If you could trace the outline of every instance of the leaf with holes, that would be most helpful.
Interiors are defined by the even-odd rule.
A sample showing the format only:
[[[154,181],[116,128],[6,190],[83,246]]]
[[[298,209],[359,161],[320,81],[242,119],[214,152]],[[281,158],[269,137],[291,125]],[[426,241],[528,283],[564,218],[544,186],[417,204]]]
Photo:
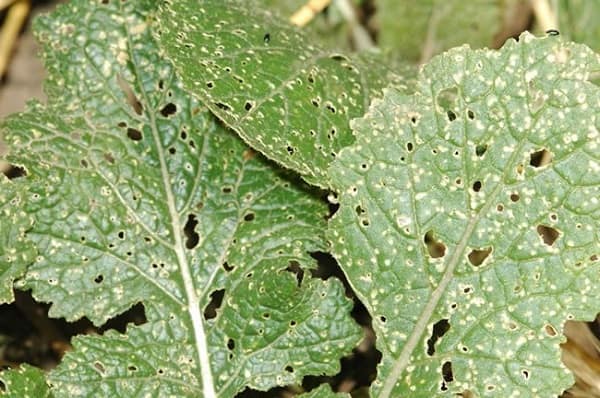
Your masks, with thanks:
[[[20,209],[22,198],[22,193],[18,186],[9,181],[4,175],[0,173],[0,304],[9,303],[14,300],[13,287],[14,280],[20,278],[25,272],[27,267],[35,258],[36,253],[33,244],[25,238],[25,233],[31,226],[33,221],[30,216]]]
[[[323,50],[311,42],[304,33],[266,11],[257,10],[238,0],[185,0],[181,1],[165,1],[159,17],[159,40],[164,51],[173,62],[186,88],[201,98],[212,111],[254,148],[283,165],[299,173],[310,183],[328,188],[327,168],[340,150],[355,140],[348,124],[351,119],[362,115],[368,106],[371,96],[375,95],[394,78],[388,69],[375,54],[366,54],[353,60],[341,54]]]
[[[61,7],[52,15],[38,20],[37,27],[49,73],[46,87],[50,102],[46,105],[32,103],[26,112],[7,119],[2,126],[9,149],[8,161],[24,166],[28,175],[14,182],[29,187],[21,207],[35,220],[27,235],[40,252],[17,287],[32,290],[36,299],[52,303],[49,315],[74,320],[85,316],[98,326],[137,303],[143,303],[147,323],[130,327],[125,335],[114,332],[76,338],[60,366],[49,373],[48,379],[54,396],[178,396],[231,397],[248,386],[262,391],[274,386],[300,382],[305,374],[333,374],[339,370],[339,357],[349,352],[361,337],[361,330],[349,317],[350,303],[339,280],[312,279],[307,270],[316,265],[309,252],[323,249],[326,208],[319,196],[248,148],[195,100],[186,95],[168,63],[161,57],[151,34],[154,2],[91,2],[80,0]]]
[[[525,33],[518,42],[512,40],[499,51],[475,51],[463,46],[435,58],[420,72],[416,94],[408,96],[391,89],[352,125],[359,137],[355,146],[345,149],[330,170],[342,205],[331,222],[329,236],[334,253],[355,291],[373,315],[378,349],[384,354],[372,390],[374,398],[452,396],[469,391],[477,396],[554,396],[570,385],[573,379],[560,362],[559,347],[563,322],[570,319],[593,319],[600,305],[595,289],[599,269],[600,187],[599,129],[600,89],[586,79],[600,68],[600,58],[586,47],[563,42],[558,36],[539,40]]]

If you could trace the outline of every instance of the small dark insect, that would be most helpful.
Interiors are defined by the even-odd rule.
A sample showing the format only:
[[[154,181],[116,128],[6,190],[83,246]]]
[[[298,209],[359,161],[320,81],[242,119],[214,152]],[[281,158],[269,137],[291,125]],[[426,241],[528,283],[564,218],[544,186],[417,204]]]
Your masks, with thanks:
[[[549,36],[556,36],[560,35],[560,32],[558,30],[554,29],[550,29],[546,31],[546,34]]]
[[[263,40],[265,43],[269,43],[271,39],[271,37],[270,33],[265,33],[264,38],[263,36]]]

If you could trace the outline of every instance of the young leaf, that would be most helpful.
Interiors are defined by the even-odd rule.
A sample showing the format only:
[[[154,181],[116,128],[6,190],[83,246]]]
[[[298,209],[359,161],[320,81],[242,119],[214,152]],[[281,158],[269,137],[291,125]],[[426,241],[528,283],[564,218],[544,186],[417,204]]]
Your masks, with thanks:
[[[355,146],[345,149],[330,170],[340,196],[340,208],[331,222],[329,235],[334,253],[356,292],[373,316],[378,349],[384,354],[372,390],[374,397],[428,397],[442,393],[453,396],[468,390],[477,396],[546,396],[557,395],[573,381],[559,359],[562,326],[565,319],[592,319],[600,306],[595,290],[598,272],[600,209],[597,198],[600,193],[598,115],[600,90],[586,79],[600,68],[599,57],[586,47],[563,42],[560,38],[535,39],[527,33],[496,51],[474,51],[463,46],[433,59],[421,72],[416,93],[410,97],[389,89],[382,100],[375,102],[366,116],[352,124],[359,138]]]
[[[332,374],[339,370],[339,356],[349,352],[360,338],[360,328],[349,318],[350,301],[345,298],[340,281],[309,278],[308,269],[315,264],[308,252],[322,249],[326,206],[310,191],[276,169],[215,120],[198,102],[186,95],[168,63],[159,54],[151,32],[153,2],[91,2],[74,1],[36,23],[49,73],[46,88],[50,102],[46,105],[34,104],[24,113],[8,119],[3,127],[12,162],[25,165],[29,190],[23,207],[36,221],[26,236],[36,244],[39,254],[19,286],[31,290],[38,300],[53,303],[49,314],[71,320],[86,316],[97,326],[139,302],[143,302],[148,323],[130,327],[125,335],[114,333],[76,338],[73,350],[48,377],[55,396],[182,396],[231,397],[248,386],[261,390],[290,383],[299,383],[305,374]]]
[[[328,188],[327,168],[341,149],[355,141],[348,122],[353,118],[362,116],[370,101],[392,78],[390,71],[375,55],[367,54],[354,60],[340,54],[325,51],[309,41],[301,31],[266,11],[256,9],[239,0],[185,0],[181,1],[165,1],[159,17],[159,41],[166,54],[173,62],[186,88],[201,98],[213,112],[253,147],[279,163],[301,174],[309,183]]]
[[[9,303],[14,300],[13,287],[13,282],[24,274],[28,265],[34,260],[36,253],[33,244],[26,239],[25,233],[31,226],[33,221],[30,216],[20,210],[22,198],[22,194],[17,186],[9,180],[2,174],[0,174],[0,284],[0,303]]]

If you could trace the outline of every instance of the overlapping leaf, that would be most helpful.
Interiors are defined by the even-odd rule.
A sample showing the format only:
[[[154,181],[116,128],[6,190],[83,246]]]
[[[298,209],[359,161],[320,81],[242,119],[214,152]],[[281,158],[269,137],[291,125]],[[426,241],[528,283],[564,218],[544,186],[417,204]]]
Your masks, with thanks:
[[[328,187],[327,168],[341,149],[355,141],[349,126],[350,120],[363,114],[373,96],[392,80],[392,74],[375,54],[367,54],[354,61],[343,55],[322,50],[297,29],[266,11],[258,10],[239,0],[167,1],[159,17],[161,46],[173,62],[187,89],[200,97],[212,111],[253,147],[285,166],[299,173],[310,183],[323,187]]]
[[[130,328],[126,333],[79,337],[59,367],[48,375],[54,396],[180,396],[231,397],[248,386],[264,390],[273,386],[300,382],[305,374],[332,374],[339,369],[339,357],[350,350],[360,338],[360,330],[349,317],[349,305],[339,281],[311,279],[305,271],[315,264],[308,252],[323,249],[322,236],[327,208],[312,192],[280,171],[246,146],[183,91],[168,62],[161,57],[150,32],[155,1],[126,2],[75,1],[37,22],[49,74],[47,83],[48,105],[32,104],[26,112],[8,119],[3,126],[12,161],[26,166],[30,187],[23,209],[36,220],[27,237],[36,244],[39,254],[19,287],[33,290],[36,299],[53,303],[49,314],[71,320],[86,316],[98,325],[139,302],[143,302],[148,323]]]
[[[344,150],[330,170],[342,203],[329,228],[334,253],[356,292],[373,315],[378,349],[384,354],[372,390],[374,397],[427,397],[471,392],[477,396],[555,396],[573,382],[559,358],[562,324],[567,319],[593,319],[600,305],[597,293],[600,215],[599,132],[600,90],[586,79],[600,68],[598,56],[584,46],[565,43],[557,37],[537,40],[525,33],[518,43],[513,40],[499,51],[473,51],[463,46],[433,59],[421,72],[415,96],[406,96],[392,89],[373,105],[367,115],[353,124],[359,141],[352,147]]]

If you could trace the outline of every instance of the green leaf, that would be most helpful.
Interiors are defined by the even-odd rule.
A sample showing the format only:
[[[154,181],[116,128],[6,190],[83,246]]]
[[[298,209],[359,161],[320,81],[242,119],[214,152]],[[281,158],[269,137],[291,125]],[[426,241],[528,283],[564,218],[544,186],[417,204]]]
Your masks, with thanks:
[[[49,315],[73,320],[86,316],[97,326],[141,301],[148,323],[129,327],[127,333],[79,337],[59,367],[48,374],[55,396],[179,396],[230,397],[247,387],[265,390],[274,386],[300,382],[306,374],[335,374],[339,369],[339,357],[350,352],[361,337],[360,329],[349,316],[350,304],[339,280],[310,279],[308,269],[316,265],[309,252],[324,249],[326,205],[319,200],[319,193],[294,180],[243,144],[199,103],[184,92],[171,67],[158,51],[151,32],[154,2],[91,2],[80,0],[59,8],[54,14],[36,21],[49,74],[46,84],[49,104],[32,104],[27,112],[8,119],[3,126],[12,162],[25,165],[29,190],[24,208],[36,221],[27,235],[40,252],[19,287],[32,290],[36,299],[52,303]]]
[[[18,186],[10,181],[2,174],[0,174],[0,284],[0,304],[12,302],[14,300],[13,287],[14,281],[22,276],[25,272],[28,265],[34,260],[36,253],[35,249],[32,243],[27,240],[25,233],[31,226],[33,221],[30,216],[23,212],[21,208],[23,198]]]
[[[50,389],[46,383],[44,372],[40,369],[34,367],[27,364],[23,364],[18,369],[3,371],[0,375],[0,379],[4,385],[3,397],[24,398],[49,398],[53,396],[50,391]]]
[[[340,196],[340,208],[331,222],[329,236],[336,257],[357,294],[372,314],[378,349],[384,354],[372,390],[373,397],[430,397],[437,394],[452,396],[468,390],[477,396],[555,396],[574,381],[560,361],[559,348],[564,320],[594,318],[600,306],[597,291],[600,215],[599,130],[600,90],[586,79],[600,68],[600,58],[585,46],[566,43],[559,38],[535,39],[527,33],[496,51],[474,51],[462,46],[433,59],[421,72],[416,93],[410,97],[390,88],[381,101],[376,101],[365,117],[352,124],[359,138],[355,146],[345,149],[330,170]]]
[[[597,19],[600,14],[600,3],[593,1],[571,0],[560,0],[556,3],[556,9],[560,31],[560,33],[564,35],[571,40],[586,44],[596,51],[600,51],[600,26]]]
[[[377,0],[377,18],[379,25],[379,45],[385,48],[393,48],[408,60],[426,62],[434,55],[453,47],[468,43],[475,47],[490,47],[494,42],[494,38],[502,32],[505,14],[510,7],[514,7],[519,1],[513,0],[477,0],[473,1],[453,0],[429,0],[414,2],[391,0]]]
[[[355,141],[348,122],[353,118],[362,116],[373,96],[392,80],[403,85],[374,54],[365,54],[352,60],[343,55],[323,50],[313,43],[301,31],[266,11],[248,7],[245,2],[228,0],[186,0],[173,2],[166,1],[159,18],[161,46],[173,63],[187,89],[201,98],[213,112],[254,148],[283,165],[301,174],[308,182],[323,187],[328,187],[327,168],[341,149]]]

